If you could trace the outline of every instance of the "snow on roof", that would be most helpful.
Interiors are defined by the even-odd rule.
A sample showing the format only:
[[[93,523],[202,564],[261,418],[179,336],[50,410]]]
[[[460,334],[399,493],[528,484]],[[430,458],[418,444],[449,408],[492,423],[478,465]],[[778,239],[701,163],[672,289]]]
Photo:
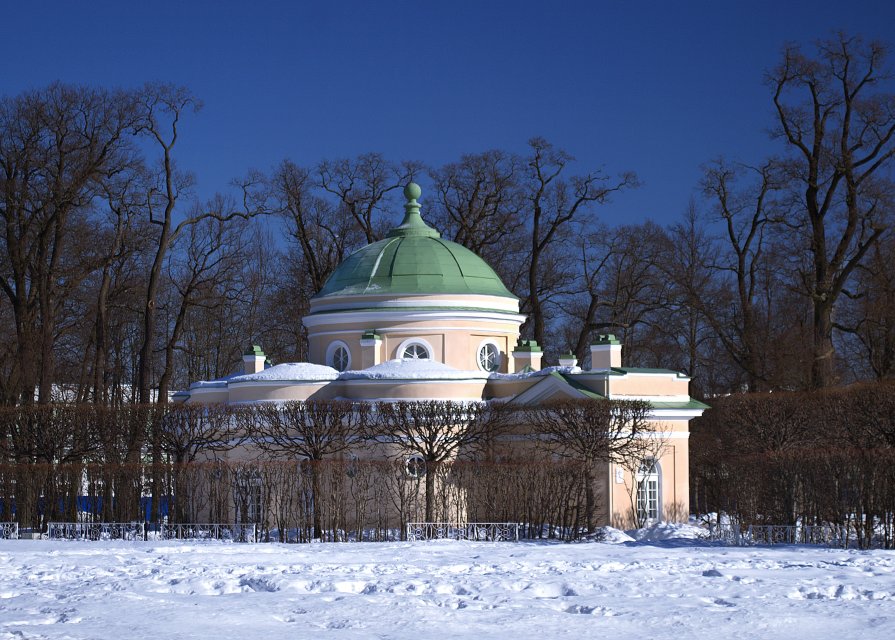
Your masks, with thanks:
[[[256,373],[235,376],[230,378],[228,382],[235,383],[258,381],[331,381],[339,378],[339,372],[331,367],[309,363],[302,362],[298,363],[285,363],[273,366]]]
[[[342,380],[460,380],[478,379],[519,380],[539,376],[546,376],[553,372],[564,374],[576,374],[582,371],[579,367],[553,366],[534,371],[530,371],[508,374],[479,371],[460,370],[430,359],[394,359],[363,370],[346,371],[341,373],[332,367],[303,362],[297,363],[285,363],[273,366],[253,374],[235,374],[214,380],[193,382],[189,389],[225,387],[230,383],[238,383],[259,381],[310,382]]]
[[[212,380],[208,380],[198,381],[191,383],[189,389],[209,388],[222,387],[220,388],[226,387],[229,381],[241,374],[231,374],[231,375]]]
[[[439,362],[428,359],[394,359],[363,370],[347,371],[341,374],[340,379],[344,380],[365,379],[417,379],[421,380],[430,379],[448,380],[453,379],[487,379],[490,373],[482,371],[469,371],[459,370]]]
[[[519,380],[539,376],[545,376],[555,372],[561,374],[578,374],[582,373],[582,369],[577,366],[549,366],[539,370],[525,371],[510,374],[498,373],[489,374],[491,379],[500,380]]]

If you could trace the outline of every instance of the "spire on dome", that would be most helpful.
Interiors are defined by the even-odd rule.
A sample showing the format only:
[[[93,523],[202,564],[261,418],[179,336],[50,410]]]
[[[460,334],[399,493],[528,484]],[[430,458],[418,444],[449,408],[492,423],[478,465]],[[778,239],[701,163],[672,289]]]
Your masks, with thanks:
[[[416,236],[440,238],[440,233],[435,229],[427,225],[420,215],[420,206],[417,200],[421,195],[421,189],[419,185],[413,182],[409,182],[404,189],[404,195],[407,200],[404,206],[405,210],[404,218],[399,226],[391,230],[387,235],[389,237],[401,237]]]

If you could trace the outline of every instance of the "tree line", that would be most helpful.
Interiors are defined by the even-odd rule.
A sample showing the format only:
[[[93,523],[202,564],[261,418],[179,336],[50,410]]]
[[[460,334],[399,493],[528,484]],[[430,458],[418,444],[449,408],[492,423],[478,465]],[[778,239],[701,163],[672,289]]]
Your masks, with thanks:
[[[864,547],[881,546],[890,549],[895,544],[895,387],[891,382],[855,384],[849,387],[817,391],[762,394],[740,394],[714,400],[712,409],[691,424],[691,508],[698,513],[726,514],[739,524],[835,525],[845,531],[852,542]]]
[[[586,365],[589,344],[597,332],[614,332],[623,342],[627,365],[669,367],[692,375],[697,397],[738,391],[822,388],[856,380],[892,378],[895,367],[895,292],[891,267],[895,246],[891,231],[895,105],[884,46],[841,34],[810,49],[788,46],[766,77],[777,155],[748,162],[719,158],[706,164],[697,199],[667,205],[682,212],[679,221],[664,228],[654,223],[628,224],[600,220],[602,206],[639,185],[634,171],[581,170],[569,153],[540,138],[531,139],[524,154],[493,150],[469,154],[438,168],[370,153],[303,166],[287,159],[267,171],[249,171],[206,202],[196,198],[193,173],[178,162],[179,141],[202,104],[187,88],[153,83],[132,91],[56,85],[0,99],[0,216],[4,225],[0,249],[0,325],[0,403],[72,401],[111,405],[168,401],[169,393],[194,381],[232,374],[247,343],[260,343],[278,361],[305,360],[307,349],[301,317],[334,268],[352,251],[381,237],[397,220],[401,187],[412,179],[428,184],[423,215],[444,234],[484,257],[521,301],[524,336],[546,346],[546,363],[569,351]]]
[[[162,405],[34,404],[0,408],[0,519],[16,519],[22,527],[41,528],[51,521],[75,521],[85,517],[100,521],[237,522],[257,524],[280,531],[297,530],[299,538],[339,538],[354,530],[358,538],[387,536],[411,521],[454,521],[462,519],[526,522],[532,536],[571,537],[596,531],[600,510],[608,508],[596,488],[599,467],[614,463],[626,466],[632,479],[644,456],[659,457],[665,444],[648,423],[649,403],[629,400],[586,401],[568,400],[530,407],[432,400],[359,404],[341,400],[307,400],[247,407],[220,405]],[[636,522],[636,488],[632,485],[631,504],[620,508]],[[157,441],[161,455],[150,459],[144,455],[147,442]],[[369,449],[378,447],[381,451],[371,461]],[[520,424],[534,427],[519,432]]]

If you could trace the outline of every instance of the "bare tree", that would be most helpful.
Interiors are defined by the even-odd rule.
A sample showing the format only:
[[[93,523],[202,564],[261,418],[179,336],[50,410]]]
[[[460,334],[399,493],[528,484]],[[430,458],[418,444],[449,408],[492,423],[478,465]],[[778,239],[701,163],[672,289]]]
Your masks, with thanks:
[[[154,256],[147,275],[145,303],[143,313],[143,327],[137,375],[138,400],[142,403],[150,402],[153,354],[157,330],[157,316],[158,298],[168,251],[181,234],[192,226],[211,218],[223,224],[236,219],[247,219],[260,212],[253,206],[252,189],[260,178],[251,174],[241,185],[243,195],[243,210],[198,210],[175,221],[175,213],[178,203],[193,185],[194,180],[192,176],[177,169],[174,159],[174,150],[179,138],[180,119],[188,113],[198,111],[202,103],[185,88],[160,84],[150,84],[140,93],[140,129],[157,145],[161,155],[160,167],[155,175],[155,183],[150,188],[145,200],[150,222],[157,225],[157,234],[154,239]],[[165,403],[168,399],[159,395],[158,402]]]
[[[176,251],[169,264],[169,275],[174,295],[170,310],[173,320],[167,328],[164,345],[164,362],[158,386],[160,398],[167,397],[175,370],[175,354],[181,347],[180,343],[189,312],[196,307],[212,307],[225,305],[228,297],[234,297],[241,265],[246,258],[242,245],[246,227],[241,221],[224,222],[218,217],[204,217],[188,228],[183,237],[185,241],[182,251]],[[223,214],[227,207],[226,203],[219,199],[205,207],[205,211],[214,211]]]
[[[637,400],[562,400],[524,409],[524,415],[532,427],[531,438],[544,443],[558,456],[573,458],[583,463],[585,487],[585,518],[588,534],[596,529],[598,508],[596,491],[597,469],[599,463],[622,463],[642,455],[644,444],[650,442],[645,436],[651,435],[651,427],[648,420],[651,409],[649,402]]]
[[[426,501],[425,519],[430,523],[434,520],[436,496],[436,470],[442,464],[459,456],[472,456],[484,451],[502,427],[501,414],[493,409],[488,403],[476,402],[459,402],[447,400],[425,400],[419,401],[381,402],[376,405],[375,431],[381,441],[398,447],[405,454],[415,454],[421,461],[411,456],[406,463],[406,471],[410,477],[424,476]]]
[[[544,344],[546,332],[546,314],[543,303],[546,292],[544,285],[546,274],[550,272],[548,263],[553,245],[564,239],[571,229],[570,224],[585,213],[590,205],[606,203],[611,194],[637,185],[636,176],[631,172],[623,174],[615,181],[597,171],[565,181],[563,173],[573,157],[541,138],[533,138],[528,142],[532,153],[526,160],[528,170],[525,179],[525,205],[530,209],[527,282],[523,309],[528,313],[532,336],[540,344]]]
[[[64,297],[86,274],[83,269],[70,269],[70,226],[74,217],[83,216],[107,176],[113,175],[129,163],[128,132],[135,124],[136,117],[132,95],[55,84],[43,90],[0,101],[0,216],[4,223],[1,287],[12,305],[17,345],[17,394],[21,402],[33,403],[37,387],[39,403],[49,403],[55,376],[55,351],[59,308]]]
[[[799,271],[802,286],[813,307],[813,354],[811,386],[818,389],[834,383],[833,312],[848,281],[867,253],[888,228],[887,213],[891,202],[892,182],[888,175],[895,149],[895,94],[885,91],[889,77],[885,68],[885,48],[879,43],[869,43],[840,33],[836,38],[818,43],[816,57],[810,57],[794,44],[784,49],[782,62],[768,75],[777,116],[777,134],[794,151],[788,167],[800,200],[800,210],[789,224],[802,234],[811,262]]]
[[[354,214],[360,205],[358,200],[343,196],[350,199],[351,205],[334,206],[314,193],[317,186],[309,171],[287,160],[278,167],[271,178],[271,196],[274,201],[273,208],[287,220],[291,237],[297,247],[303,269],[309,278],[311,296],[320,291],[331,273],[343,260],[350,249],[362,243],[367,234],[358,225],[358,219]],[[328,185],[335,180],[327,166]],[[359,218],[366,221],[366,213]],[[371,201],[375,194],[368,197]],[[372,208],[368,213],[372,217]]]
[[[868,373],[878,380],[895,378],[895,274],[891,267],[895,258],[895,240],[890,234],[872,248],[865,263],[857,268],[852,291],[844,291],[848,298],[847,307],[834,324],[837,329],[852,337],[854,348],[850,358],[858,379],[866,377]]]
[[[465,155],[457,162],[448,164],[431,173],[437,198],[429,209],[428,221],[441,230],[445,236],[466,247],[482,258],[508,282],[512,282],[519,269],[519,260],[525,249],[525,207],[520,186],[523,164],[519,157],[499,150],[491,150],[479,154]]]
[[[353,160],[347,159],[321,162],[317,168],[318,185],[325,191],[337,197],[340,205],[349,213],[364,236],[367,243],[371,243],[379,239],[381,232],[378,215],[384,199],[390,192],[401,188],[421,170],[417,163],[406,162],[401,165],[396,165],[388,161],[379,153],[367,153]]]
[[[706,168],[702,184],[703,192],[711,198],[715,215],[724,226],[724,239],[720,241],[723,247],[717,262],[707,265],[730,283],[722,285],[732,305],[717,305],[718,296],[700,297],[695,290],[690,291],[691,298],[700,308],[733,359],[745,372],[748,390],[755,391],[762,385],[767,386],[771,378],[765,352],[769,339],[767,323],[761,320],[776,311],[762,306],[763,295],[762,284],[768,284],[763,278],[765,265],[769,263],[767,242],[768,226],[786,213],[777,198],[786,183],[779,163],[772,160],[758,167],[730,163],[719,160]],[[755,180],[743,184],[751,175]]]
[[[252,439],[258,447],[276,457],[292,459],[298,456],[305,458],[309,461],[312,477],[313,526],[315,538],[323,538],[323,523],[318,502],[321,498],[321,475],[320,462],[359,444],[366,437],[369,420],[369,405],[362,403],[354,403],[342,400],[308,400],[259,405],[255,410],[257,414],[252,430]]]

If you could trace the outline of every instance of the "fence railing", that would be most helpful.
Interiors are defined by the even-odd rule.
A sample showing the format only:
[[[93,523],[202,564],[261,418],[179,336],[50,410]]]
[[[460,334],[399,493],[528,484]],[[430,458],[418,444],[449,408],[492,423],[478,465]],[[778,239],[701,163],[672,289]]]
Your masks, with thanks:
[[[0,522],[0,539],[17,539],[19,535],[17,522]]]
[[[160,524],[160,538],[167,540],[216,540],[236,542],[258,542],[258,527],[254,524],[226,524],[209,523],[205,524]]]
[[[828,524],[820,525],[749,525],[743,531],[737,524],[708,524],[709,539],[718,541],[737,546],[749,546],[754,545],[765,546],[779,544],[796,544],[823,545],[833,547],[847,547],[849,543],[854,541],[854,535],[850,536],[847,528]]]
[[[830,525],[811,525],[795,526],[773,525],[750,525],[745,535],[748,544],[761,545],[786,544],[801,544],[824,545],[836,547],[842,547],[847,546],[849,538],[846,528]]]
[[[159,524],[138,522],[122,523],[49,522],[47,529],[47,538],[55,540],[154,540],[215,540],[235,542],[257,542],[257,525],[207,523],[195,524]]]
[[[457,540],[484,541],[519,541],[519,523],[406,523],[407,541],[438,540],[442,539]]]
[[[107,523],[81,522],[48,522],[46,538],[53,540],[88,540],[92,541],[107,540],[145,540],[145,526],[143,522],[120,523],[111,522]]]

